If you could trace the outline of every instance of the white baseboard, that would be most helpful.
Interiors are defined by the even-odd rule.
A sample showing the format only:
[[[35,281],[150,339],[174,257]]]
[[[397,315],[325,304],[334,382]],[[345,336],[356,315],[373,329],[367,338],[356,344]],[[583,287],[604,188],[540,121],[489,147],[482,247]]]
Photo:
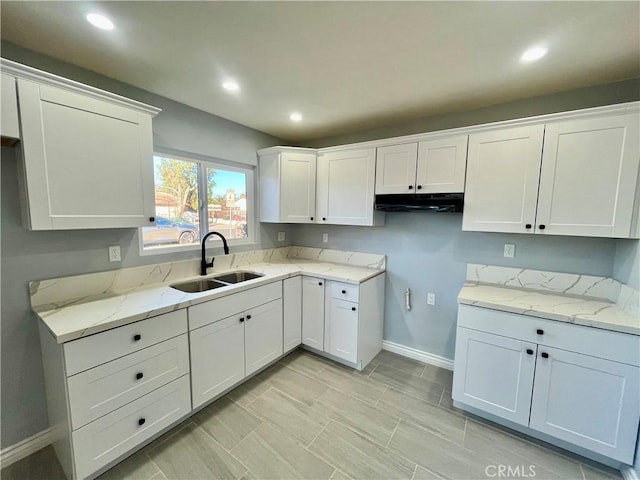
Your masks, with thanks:
[[[4,468],[22,459],[51,444],[52,440],[51,431],[47,429],[13,445],[5,448],[0,451],[0,467]]]
[[[416,360],[450,370],[453,370],[454,363],[453,360],[416,349],[385,340],[382,347],[385,350]]]
[[[640,477],[637,470],[636,470],[632,467],[624,467],[621,469],[621,473],[624,480],[640,480]]]

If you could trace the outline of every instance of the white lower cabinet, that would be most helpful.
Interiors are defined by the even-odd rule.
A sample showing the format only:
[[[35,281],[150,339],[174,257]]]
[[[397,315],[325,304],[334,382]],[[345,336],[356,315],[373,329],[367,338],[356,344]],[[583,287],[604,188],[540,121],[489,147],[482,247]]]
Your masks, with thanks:
[[[192,386],[193,407],[197,409],[283,354],[282,282],[275,282],[270,284],[207,302],[188,308],[190,326],[196,325],[200,327],[190,330]],[[231,308],[237,312],[223,319],[218,318],[220,312],[230,313]]]
[[[320,351],[324,350],[324,332],[325,314],[324,310],[325,306],[325,280],[321,278],[311,277],[302,277],[302,344],[313,348]]]
[[[637,353],[640,349],[640,337],[632,335],[585,327],[465,305],[459,305],[452,399],[463,408],[468,407],[478,414],[485,413],[509,426],[514,424],[526,427],[523,431],[534,436],[540,433],[545,441],[558,441],[563,448],[578,447],[577,453],[586,454],[593,452],[597,461],[604,457],[630,465],[633,461],[640,420],[640,360]]]
[[[327,303],[325,330],[324,347],[326,352],[354,363],[357,361],[358,322],[358,304],[342,300],[334,299],[329,299]]]
[[[294,277],[283,280],[283,349],[285,353],[299,346],[302,342],[302,276]]]
[[[190,346],[192,370],[192,399],[194,408],[200,406],[242,380],[245,376],[245,361],[244,338],[245,332],[242,315],[238,314],[190,332]]]

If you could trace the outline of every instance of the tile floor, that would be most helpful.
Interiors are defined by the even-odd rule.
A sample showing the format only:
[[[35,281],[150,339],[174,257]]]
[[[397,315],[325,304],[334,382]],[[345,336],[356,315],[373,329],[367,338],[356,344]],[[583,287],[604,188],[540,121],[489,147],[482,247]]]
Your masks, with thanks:
[[[299,349],[215,402],[101,476],[99,480],[116,479],[243,479],[475,479],[498,478],[498,465],[510,466],[515,478],[590,480],[621,477],[618,472],[586,463],[584,459],[533,443],[465,415],[451,406],[452,372],[418,362],[384,351],[362,372],[356,372]],[[1,479],[57,480],[65,478],[51,448],[48,447],[0,471]]]

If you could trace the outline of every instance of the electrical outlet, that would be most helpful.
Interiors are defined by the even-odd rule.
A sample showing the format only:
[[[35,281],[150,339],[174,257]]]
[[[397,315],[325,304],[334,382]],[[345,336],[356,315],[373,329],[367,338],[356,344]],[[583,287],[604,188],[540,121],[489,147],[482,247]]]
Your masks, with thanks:
[[[430,305],[435,305],[435,293],[427,293],[427,304]]]
[[[328,243],[328,233],[323,233],[323,243]]]
[[[504,257],[507,258],[514,258],[515,256],[515,248],[516,248],[515,244],[504,244]]]
[[[117,245],[116,246],[112,246],[108,247],[109,261],[112,262],[120,262],[121,260],[121,254],[120,247],[121,246]]]
[[[282,231],[277,233],[277,238],[279,242],[285,241],[286,235],[286,233]]]

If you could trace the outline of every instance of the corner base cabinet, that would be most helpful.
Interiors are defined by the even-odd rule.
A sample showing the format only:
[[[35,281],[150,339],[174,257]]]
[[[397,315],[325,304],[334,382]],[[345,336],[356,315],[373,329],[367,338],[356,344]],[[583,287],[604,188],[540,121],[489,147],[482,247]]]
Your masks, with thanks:
[[[593,452],[600,461],[599,456],[629,465],[633,464],[640,416],[640,336],[597,329],[460,304],[458,319],[453,388],[453,398],[456,404],[524,427],[523,431],[550,441],[557,440],[564,448],[579,447],[578,453]]]

